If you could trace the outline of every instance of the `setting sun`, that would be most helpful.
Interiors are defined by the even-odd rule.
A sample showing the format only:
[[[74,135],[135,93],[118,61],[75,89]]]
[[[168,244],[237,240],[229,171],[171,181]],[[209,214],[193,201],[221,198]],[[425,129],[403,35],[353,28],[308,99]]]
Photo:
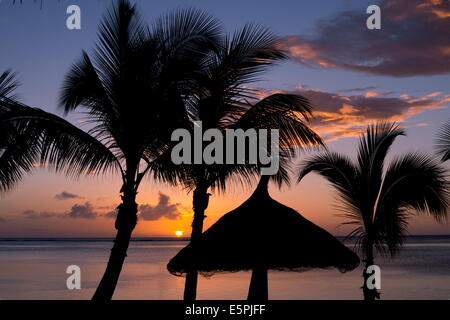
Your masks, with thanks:
[[[178,236],[182,236],[184,232],[179,230],[177,231],[175,231],[175,235]]]

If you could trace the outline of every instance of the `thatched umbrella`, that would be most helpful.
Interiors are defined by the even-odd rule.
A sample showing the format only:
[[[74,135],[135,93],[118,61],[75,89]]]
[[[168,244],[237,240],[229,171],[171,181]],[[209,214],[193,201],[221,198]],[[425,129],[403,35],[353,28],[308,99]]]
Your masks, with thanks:
[[[272,199],[269,194],[267,189],[269,177],[264,175],[257,188],[251,197],[236,209],[224,215],[204,233],[201,240],[197,243],[194,251],[191,243],[183,248],[167,265],[169,272],[178,276],[182,276],[190,269],[195,269],[205,276],[209,276],[217,272],[234,272],[242,270],[253,270],[248,296],[248,300],[268,300],[267,269],[301,272],[313,268],[337,268],[343,272],[355,269],[359,264],[359,259],[357,255],[326,231],[306,219],[294,210]]]

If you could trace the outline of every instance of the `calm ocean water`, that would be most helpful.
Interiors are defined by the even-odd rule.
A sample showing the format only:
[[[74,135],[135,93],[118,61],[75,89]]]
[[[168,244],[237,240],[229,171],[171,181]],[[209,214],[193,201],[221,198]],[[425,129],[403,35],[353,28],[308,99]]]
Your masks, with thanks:
[[[112,244],[112,240],[100,239],[0,239],[0,299],[90,299],[105,267]],[[381,285],[382,299],[450,299],[450,236],[414,236],[408,238],[407,243],[399,255],[393,261],[377,257],[376,262],[382,269]],[[182,299],[184,279],[170,275],[166,269],[166,263],[188,242],[166,239],[137,239],[131,243],[127,259],[114,298],[119,299]],[[300,273],[274,271],[269,273],[269,299],[361,299],[361,280],[362,268],[343,274],[336,270],[316,270]],[[198,288],[198,299],[245,299],[250,278],[250,272],[239,272],[231,274],[218,274],[208,278],[200,278]],[[66,285],[66,268],[70,265],[78,265],[81,269],[81,290],[67,290]]]

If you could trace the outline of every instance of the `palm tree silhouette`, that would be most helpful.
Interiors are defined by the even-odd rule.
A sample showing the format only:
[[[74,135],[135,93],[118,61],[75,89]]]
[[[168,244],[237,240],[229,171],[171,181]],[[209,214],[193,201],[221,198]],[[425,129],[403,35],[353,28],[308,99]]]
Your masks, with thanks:
[[[11,122],[11,119],[17,119],[18,113],[28,108],[18,102],[17,97],[14,92],[20,83],[16,80],[16,75],[11,70],[7,70],[0,75],[0,193],[10,191],[15,187],[25,174],[30,173],[35,167],[38,158],[39,150],[39,146],[35,138],[36,134],[34,128],[21,124]]]
[[[249,85],[258,80],[260,75],[271,65],[286,58],[285,53],[278,48],[278,38],[266,29],[256,25],[248,24],[231,36],[226,36],[218,41],[215,48],[205,57],[202,69],[191,84],[194,95],[187,100],[187,111],[191,129],[194,121],[201,121],[203,130],[214,128],[223,132],[228,129],[280,129],[280,149],[292,151],[296,146],[322,144],[319,136],[306,125],[311,115],[311,108],[307,99],[298,95],[277,93],[258,100]],[[209,200],[209,189],[218,189],[224,191],[228,180],[249,183],[256,172],[257,166],[247,165],[205,165],[199,164],[184,166],[181,181],[186,187],[193,191],[193,207],[194,215],[192,225],[191,242],[193,249],[201,237],[205,215]],[[190,270],[186,276],[184,299],[193,301],[196,297],[198,270]],[[280,172],[273,178],[279,182],[287,179],[287,173],[282,166]]]
[[[327,152],[314,156],[306,162],[299,175],[298,181],[311,172],[315,172],[326,178],[337,191],[342,202],[340,209],[344,212],[343,216],[350,221],[343,223],[357,226],[349,235],[350,238],[355,237],[364,257],[365,262],[363,291],[365,300],[374,300],[380,296],[376,289],[371,289],[367,284],[368,276],[367,267],[374,264],[374,249],[383,254],[390,254],[394,256],[403,243],[409,216],[415,213],[428,213],[438,221],[445,219],[449,205],[445,168],[440,164],[427,155],[416,153],[407,153],[397,158],[386,166],[385,159],[392,144],[397,137],[405,134],[404,130],[393,124],[382,123],[368,127],[365,134],[360,139],[358,150],[358,157],[355,163],[345,156],[335,152]]]
[[[2,121],[0,121],[0,192],[5,192],[13,188],[23,176],[24,171],[28,171],[32,168],[30,164],[25,161],[25,153],[20,151],[28,150],[25,148],[19,148],[22,144],[17,143],[14,138],[16,136],[13,131],[13,127]],[[15,75],[11,70],[7,70],[0,75],[0,119],[2,119],[3,115],[10,110],[11,104],[15,102],[15,97],[14,92],[18,85],[18,81],[15,79]]]
[[[449,120],[442,126],[440,130],[437,138],[436,145],[438,152],[442,157],[442,161],[446,161],[450,159],[450,120]]]
[[[10,135],[20,139],[28,137],[27,146],[33,145],[26,160],[49,164],[56,170],[74,176],[112,172],[119,173],[122,179],[121,199],[115,223],[117,232],[106,270],[93,297],[97,300],[108,300],[112,298],[125,258],[132,232],[137,222],[137,210],[136,195],[143,178],[151,173],[152,162],[165,152],[169,144],[172,130],[185,126],[183,97],[189,90],[189,79],[194,74],[221,30],[216,21],[208,15],[198,10],[178,10],[159,19],[151,30],[141,21],[135,8],[126,0],[119,0],[104,17],[99,28],[99,40],[93,59],[84,51],[81,60],[74,64],[65,79],[60,100],[66,114],[82,107],[90,127],[88,131],[84,131],[55,115],[17,103],[4,107],[6,112],[0,121],[14,127],[17,132]],[[169,182],[175,182],[175,176],[170,173],[158,177]],[[12,176],[19,169],[11,168]]]

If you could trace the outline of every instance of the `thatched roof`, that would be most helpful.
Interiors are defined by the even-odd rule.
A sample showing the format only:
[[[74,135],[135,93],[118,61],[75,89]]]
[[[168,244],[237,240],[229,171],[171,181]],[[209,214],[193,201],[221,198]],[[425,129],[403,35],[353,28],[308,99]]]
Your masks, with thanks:
[[[233,272],[241,270],[249,270],[257,266],[269,269],[292,271],[303,271],[313,268],[337,268],[343,272],[355,269],[359,264],[358,256],[329,233],[306,219],[294,210],[272,199],[267,191],[267,186],[260,185],[252,196],[238,208],[224,215],[204,233],[194,253],[191,243],[181,250],[168,264],[168,271],[175,275],[184,275],[189,269],[194,268],[204,275],[211,275],[216,272]]]

